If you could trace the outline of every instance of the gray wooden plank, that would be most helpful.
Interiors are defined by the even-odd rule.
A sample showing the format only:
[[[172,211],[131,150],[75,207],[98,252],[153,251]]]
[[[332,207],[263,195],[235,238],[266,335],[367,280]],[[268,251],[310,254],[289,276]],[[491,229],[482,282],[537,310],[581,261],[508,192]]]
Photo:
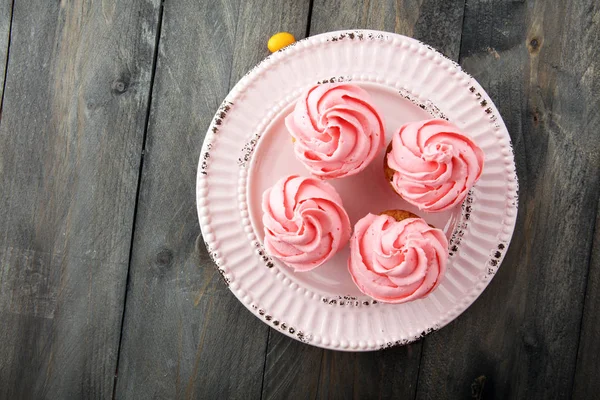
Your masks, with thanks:
[[[600,369],[600,361],[598,357],[600,353],[600,314],[597,310],[600,310],[600,200],[599,198],[595,227],[595,233],[593,241],[590,268],[588,276],[580,339],[579,343],[575,377],[574,382],[573,394],[572,398],[577,399],[591,399],[597,397],[600,392],[600,381],[597,376]]]
[[[8,53],[10,37],[10,32],[12,16],[12,10],[13,0],[0,0],[0,99],[2,99],[4,88],[6,66],[8,58]],[[0,119],[1,117],[1,101],[0,103]]]
[[[496,277],[475,304],[453,323],[425,341],[417,398],[568,398],[572,392],[578,339],[600,183],[600,144],[597,131],[600,94],[597,77],[600,55],[597,51],[599,4],[593,0],[562,2],[543,0],[527,2],[495,2],[473,0],[467,2],[461,52],[461,63],[484,87],[499,108],[513,139],[520,182],[519,214],[515,233],[506,258]]]
[[[291,2],[280,0],[229,0],[200,2],[190,0],[164,3],[164,11],[137,215],[117,385],[117,398],[260,398],[268,327],[244,308],[222,282],[204,247],[196,215],[195,194],[196,166],[205,132],[220,103],[236,80],[267,54],[266,44],[270,35],[283,29],[302,37],[307,22],[308,1]]]
[[[371,1],[353,0],[314,0],[310,29],[310,35],[331,31],[357,28],[368,29],[375,29],[398,33],[416,38],[434,47],[453,60],[457,60],[459,55],[464,4],[464,0],[441,1],[437,0],[375,0]]]
[[[111,398],[113,388],[140,160],[154,50],[154,39],[159,1],[134,0],[126,2],[113,1],[74,3],[39,0],[16,0],[13,11],[10,53],[0,128],[0,322],[0,398]]]
[[[233,64],[230,82],[231,87],[252,67],[268,55],[267,43],[270,36],[277,32],[284,31],[292,33],[298,41],[305,37],[308,20],[310,0],[299,0],[295,1],[273,0],[262,1],[257,0],[241,2],[237,26],[237,39],[235,43]]]
[[[263,390],[263,398],[414,398],[421,352],[421,342],[400,348],[370,353],[347,353],[330,351],[313,348],[272,331],[269,340]],[[311,16],[310,35],[335,30],[353,28],[365,28],[391,31],[411,36],[437,47],[448,56],[457,60],[460,47],[461,26],[464,2],[416,1],[388,1],[382,0],[365,2],[360,0],[346,1],[339,0],[333,1],[315,0]]]

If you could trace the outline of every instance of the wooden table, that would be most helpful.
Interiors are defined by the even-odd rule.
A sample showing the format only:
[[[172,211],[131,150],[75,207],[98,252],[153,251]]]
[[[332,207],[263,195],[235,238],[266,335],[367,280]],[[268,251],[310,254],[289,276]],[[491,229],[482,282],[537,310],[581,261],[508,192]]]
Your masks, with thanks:
[[[0,133],[0,399],[68,399],[83,398],[156,399],[177,398],[409,398],[429,399],[456,398],[599,398],[600,309],[600,3],[596,0],[394,0],[127,0],[0,0],[0,89],[2,93]],[[371,28],[401,33],[426,41],[459,63],[482,84],[501,111],[514,143],[521,193],[516,231],[508,255],[493,282],[473,306],[447,327],[409,346],[363,354],[326,351],[291,340],[262,323],[240,304],[221,281],[202,244],[195,207],[195,173],[202,140],[215,110],[235,82],[267,53],[266,42],[271,34],[285,29],[298,38],[342,28]]]

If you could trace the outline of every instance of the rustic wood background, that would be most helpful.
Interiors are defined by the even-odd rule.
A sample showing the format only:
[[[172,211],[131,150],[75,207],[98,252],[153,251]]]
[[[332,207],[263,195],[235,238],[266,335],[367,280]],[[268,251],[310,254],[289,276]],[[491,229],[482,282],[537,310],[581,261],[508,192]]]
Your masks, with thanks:
[[[0,399],[335,398],[465,399],[596,398],[600,395],[600,63],[600,3],[596,0],[127,0],[0,0]],[[269,328],[245,309],[222,283],[205,250],[196,217],[195,182],[197,159],[209,120],[228,91],[244,73],[267,54],[266,42],[271,34],[285,29],[299,38],[341,28],[371,28],[406,34],[431,44],[456,61],[483,85],[502,113],[514,143],[521,190],[517,227],[508,255],[493,282],[473,306],[449,326],[409,346],[363,354],[332,352],[301,344]]]

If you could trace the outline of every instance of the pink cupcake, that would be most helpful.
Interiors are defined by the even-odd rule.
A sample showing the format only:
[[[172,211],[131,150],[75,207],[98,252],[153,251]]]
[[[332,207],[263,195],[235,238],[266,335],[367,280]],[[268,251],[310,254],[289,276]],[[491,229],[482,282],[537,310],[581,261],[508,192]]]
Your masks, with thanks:
[[[342,248],[348,241],[351,231],[351,225],[347,214],[342,205],[341,199],[336,191],[330,184],[315,178],[309,178],[292,175],[280,179],[275,185],[264,192],[262,203],[265,238],[264,242],[266,251],[271,255],[277,258],[296,271],[309,271],[323,264]]]
[[[465,135],[454,124],[442,119],[433,119],[405,124],[394,135],[387,149],[387,155],[384,160],[385,174],[393,189],[406,201],[427,212],[437,212],[447,210],[463,202],[468,192],[481,176],[484,162],[484,153],[470,138]]]
[[[350,242],[351,253],[348,262],[348,268],[354,282],[363,293],[381,302],[390,303],[403,303],[426,297],[439,285],[445,273],[448,257],[448,241],[443,232],[428,225],[423,219],[406,211],[386,211],[380,215],[369,214],[356,223]]]
[[[286,117],[285,124],[293,138],[296,157],[300,160],[313,175],[322,179],[339,178],[356,174],[364,169],[375,157],[385,144],[384,124],[382,118],[371,102],[369,94],[358,86],[347,83],[315,85],[302,95],[296,104],[293,112]]]

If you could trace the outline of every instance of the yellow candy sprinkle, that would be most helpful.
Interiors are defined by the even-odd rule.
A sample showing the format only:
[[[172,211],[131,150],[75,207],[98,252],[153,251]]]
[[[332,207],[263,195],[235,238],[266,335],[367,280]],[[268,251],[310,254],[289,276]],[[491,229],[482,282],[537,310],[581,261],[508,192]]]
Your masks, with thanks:
[[[267,45],[269,50],[273,53],[295,42],[295,39],[293,35],[287,32],[280,32],[273,35],[269,40]]]

